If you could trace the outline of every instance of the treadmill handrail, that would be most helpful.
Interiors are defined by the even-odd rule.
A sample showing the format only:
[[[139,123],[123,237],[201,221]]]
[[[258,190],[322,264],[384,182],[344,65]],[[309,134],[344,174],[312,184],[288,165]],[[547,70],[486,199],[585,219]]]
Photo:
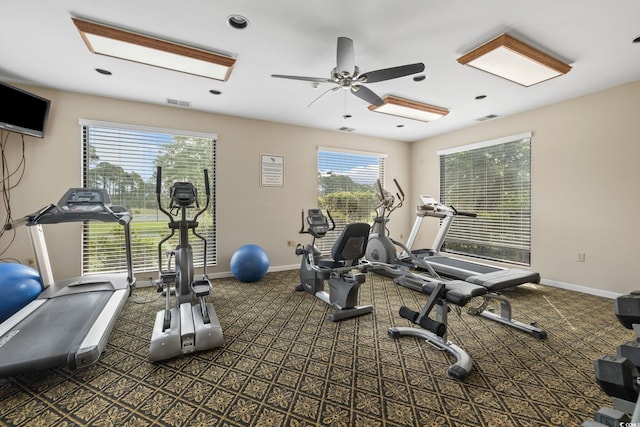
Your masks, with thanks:
[[[14,221],[4,224],[4,230],[9,230],[17,228],[24,225],[31,225],[41,217],[57,207],[55,204],[50,204],[39,211],[29,215],[24,216],[24,217]]]

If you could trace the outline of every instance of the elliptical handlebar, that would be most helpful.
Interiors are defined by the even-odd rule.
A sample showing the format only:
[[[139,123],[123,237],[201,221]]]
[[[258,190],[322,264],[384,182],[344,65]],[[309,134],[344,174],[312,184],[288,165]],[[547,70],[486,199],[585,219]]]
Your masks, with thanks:
[[[203,213],[207,210],[210,202],[210,187],[209,180],[208,171],[209,170],[205,169],[203,171],[205,184],[205,188],[206,202],[204,207],[195,215],[193,219],[194,221]]]
[[[379,217],[386,217],[392,213],[395,209],[402,207],[405,199],[405,195],[401,187],[395,177],[393,180],[398,190],[395,197],[390,193],[383,188],[380,179],[377,180],[377,186],[379,191],[379,195],[380,201],[375,208]],[[377,211],[382,207],[382,211]],[[396,197],[398,201],[396,204]]]
[[[405,199],[405,195],[401,187],[396,179],[394,178],[393,180],[398,190],[399,194],[397,193],[398,198],[401,200],[400,205],[397,207],[400,207]]]
[[[156,176],[156,195],[157,205],[160,211],[169,217],[170,221],[174,221],[173,215],[162,206],[161,198],[162,176],[162,167],[158,165]]]

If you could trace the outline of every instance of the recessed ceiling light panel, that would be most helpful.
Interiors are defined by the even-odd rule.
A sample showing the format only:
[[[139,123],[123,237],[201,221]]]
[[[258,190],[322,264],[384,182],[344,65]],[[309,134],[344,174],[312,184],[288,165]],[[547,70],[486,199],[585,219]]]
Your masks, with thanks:
[[[458,62],[515,82],[527,87],[567,73],[571,70],[570,66],[508,35],[503,34],[458,58]]]
[[[82,37],[91,52],[163,68],[223,81],[227,80],[235,63],[235,59],[209,51],[175,43],[83,20],[72,18]]]
[[[393,96],[387,96],[383,98],[384,103],[380,106],[370,105],[368,108],[373,111],[387,114],[427,122],[441,118],[450,112],[446,109],[426,104]]]

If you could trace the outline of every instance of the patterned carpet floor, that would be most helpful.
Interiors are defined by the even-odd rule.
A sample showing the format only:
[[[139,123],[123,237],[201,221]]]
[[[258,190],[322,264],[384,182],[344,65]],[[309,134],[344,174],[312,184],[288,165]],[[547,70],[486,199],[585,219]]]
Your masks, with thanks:
[[[95,366],[77,371],[58,369],[0,380],[0,426],[459,426],[578,426],[603,406],[612,405],[594,380],[593,361],[604,354],[614,354],[619,343],[633,338],[633,334],[620,325],[614,315],[612,300],[539,285],[526,285],[505,294],[512,301],[514,318],[525,323],[534,321],[549,333],[544,341],[486,319],[452,310],[449,316],[449,340],[464,348],[473,358],[474,369],[463,383],[446,377],[453,357],[414,337],[389,338],[387,331],[390,326],[411,326],[396,314],[403,304],[418,311],[427,299],[424,295],[394,284],[390,279],[370,273],[360,289],[360,303],[374,305],[374,313],[334,323],[327,319],[333,308],[309,294],[294,291],[298,271],[270,273],[257,283],[240,283],[233,278],[213,280],[214,288],[209,301],[214,303],[224,334],[226,346],[157,363],[148,362],[149,342],[156,312],[163,308],[164,301],[151,287],[135,289],[114,329],[105,354]]]

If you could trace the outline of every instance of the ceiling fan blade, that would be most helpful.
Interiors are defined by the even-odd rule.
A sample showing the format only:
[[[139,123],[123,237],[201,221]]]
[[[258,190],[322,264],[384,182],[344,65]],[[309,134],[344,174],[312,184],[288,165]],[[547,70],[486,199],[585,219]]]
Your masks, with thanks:
[[[368,83],[372,83],[406,76],[424,71],[425,67],[424,63],[416,63],[412,64],[382,69],[360,74],[358,78],[359,81]]]
[[[340,89],[340,86],[336,86],[325,91],[313,100],[307,107],[308,108],[319,100],[326,94],[332,91],[336,91],[336,90]]]
[[[351,92],[356,96],[371,104],[378,106],[383,105],[384,101],[376,94],[372,91],[366,87],[361,85],[351,85]]]
[[[271,77],[277,78],[288,79],[304,81],[322,83],[333,83],[333,81],[329,79],[325,78],[312,77],[296,76],[286,75],[272,74]]]
[[[354,45],[352,39],[345,37],[338,37],[337,46],[337,60],[336,73],[343,76],[352,75],[355,70],[355,62]]]

